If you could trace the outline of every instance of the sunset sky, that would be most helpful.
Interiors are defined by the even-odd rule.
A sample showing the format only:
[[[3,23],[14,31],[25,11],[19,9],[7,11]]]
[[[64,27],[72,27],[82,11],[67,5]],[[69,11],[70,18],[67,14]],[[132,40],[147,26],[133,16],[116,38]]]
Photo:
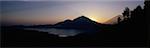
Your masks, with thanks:
[[[53,1],[55,0],[49,1],[29,1],[25,0],[23,1],[1,1],[1,15],[0,15],[2,18],[1,22],[3,23],[10,24],[54,24],[61,21],[68,19],[73,19],[83,15],[90,18],[91,19],[100,23],[103,23],[111,18],[121,14],[123,11],[125,7],[129,7],[132,11],[135,7],[136,9],[136,6],[141,5],[143,8],[144,4],[144,1],[140,0],[141,1],[96,1],[98,0],[92,1],[88,0],[82,1],[59,1],[57,0]]]

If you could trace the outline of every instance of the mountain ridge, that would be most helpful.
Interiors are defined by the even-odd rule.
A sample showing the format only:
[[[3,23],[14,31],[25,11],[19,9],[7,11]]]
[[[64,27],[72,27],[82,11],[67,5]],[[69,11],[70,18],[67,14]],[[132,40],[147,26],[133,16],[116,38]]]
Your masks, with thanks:
[[[89,17],[83,16],[79,16],[81,17],[78,17],[72,20],[68,19],[64,21],[56,23],[54,26],[56,27],[65,28],[69,28],[82,29],[91,29],[100,28],[98,27],[102,24],[100,23],[99,23],[88,18]]]
[[[118,15],[114,17],[113,17],[105,22],[103,23],[106,24],[117,24],[118,22],[118,20],[117,20],[119,16],[122,20],[123,19],[122,15]]]

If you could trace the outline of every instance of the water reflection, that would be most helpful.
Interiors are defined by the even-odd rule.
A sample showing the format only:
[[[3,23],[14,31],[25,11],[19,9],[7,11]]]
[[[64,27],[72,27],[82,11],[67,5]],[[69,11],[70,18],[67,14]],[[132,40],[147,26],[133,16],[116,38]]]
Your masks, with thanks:
[[[80,33],[82,33],[82,31],[81,30],[69,29],[62,29],[50,28],[26,28],[26,30],[34,30],[42,32],[48,32],[50,34],[54,34],[60,36],[58,37],[63,37],[74,36]]]

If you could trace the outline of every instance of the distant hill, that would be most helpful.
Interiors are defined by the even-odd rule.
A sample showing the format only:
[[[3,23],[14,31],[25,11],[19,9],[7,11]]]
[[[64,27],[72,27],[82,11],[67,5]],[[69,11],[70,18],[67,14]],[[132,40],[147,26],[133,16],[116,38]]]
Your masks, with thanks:
[[[92,20],[87,17],[83,16],[79,16],[81,17],[78,17],[72,20],[69,20],[69,19],[58,23],[54,25],[55,27],[64,28],[70,28],[83,29],[93,29],[98,28],[101,24],[96,22]]]
[[[122,17],[120,18],[123,19],[123,16],[122,15],[118,15],[118,16],[113,17],[104,23],[107,24],[117,24],[118,22],[117,23],[118,19],[117,21],[118,17]]]

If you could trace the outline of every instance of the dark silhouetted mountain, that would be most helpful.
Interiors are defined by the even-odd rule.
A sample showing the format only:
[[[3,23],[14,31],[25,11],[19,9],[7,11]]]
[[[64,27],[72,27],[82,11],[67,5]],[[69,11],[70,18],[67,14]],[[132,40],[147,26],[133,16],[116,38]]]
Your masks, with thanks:
[[[81,16],[77,18],[72,21],[77,22],[84,23],[88,23],[95,22],[90,19],[84,16]]]
[[[92,20],[87,17],[83,16],[79,16],[81,17],[78,17],[73,20],[67,20],[60,22],[56,24],[55,23],[55,27],[62,28],[70,28],[73,29],[71,28],[76,29],[94,29],[99,28],[101,24],[96,22]]]

